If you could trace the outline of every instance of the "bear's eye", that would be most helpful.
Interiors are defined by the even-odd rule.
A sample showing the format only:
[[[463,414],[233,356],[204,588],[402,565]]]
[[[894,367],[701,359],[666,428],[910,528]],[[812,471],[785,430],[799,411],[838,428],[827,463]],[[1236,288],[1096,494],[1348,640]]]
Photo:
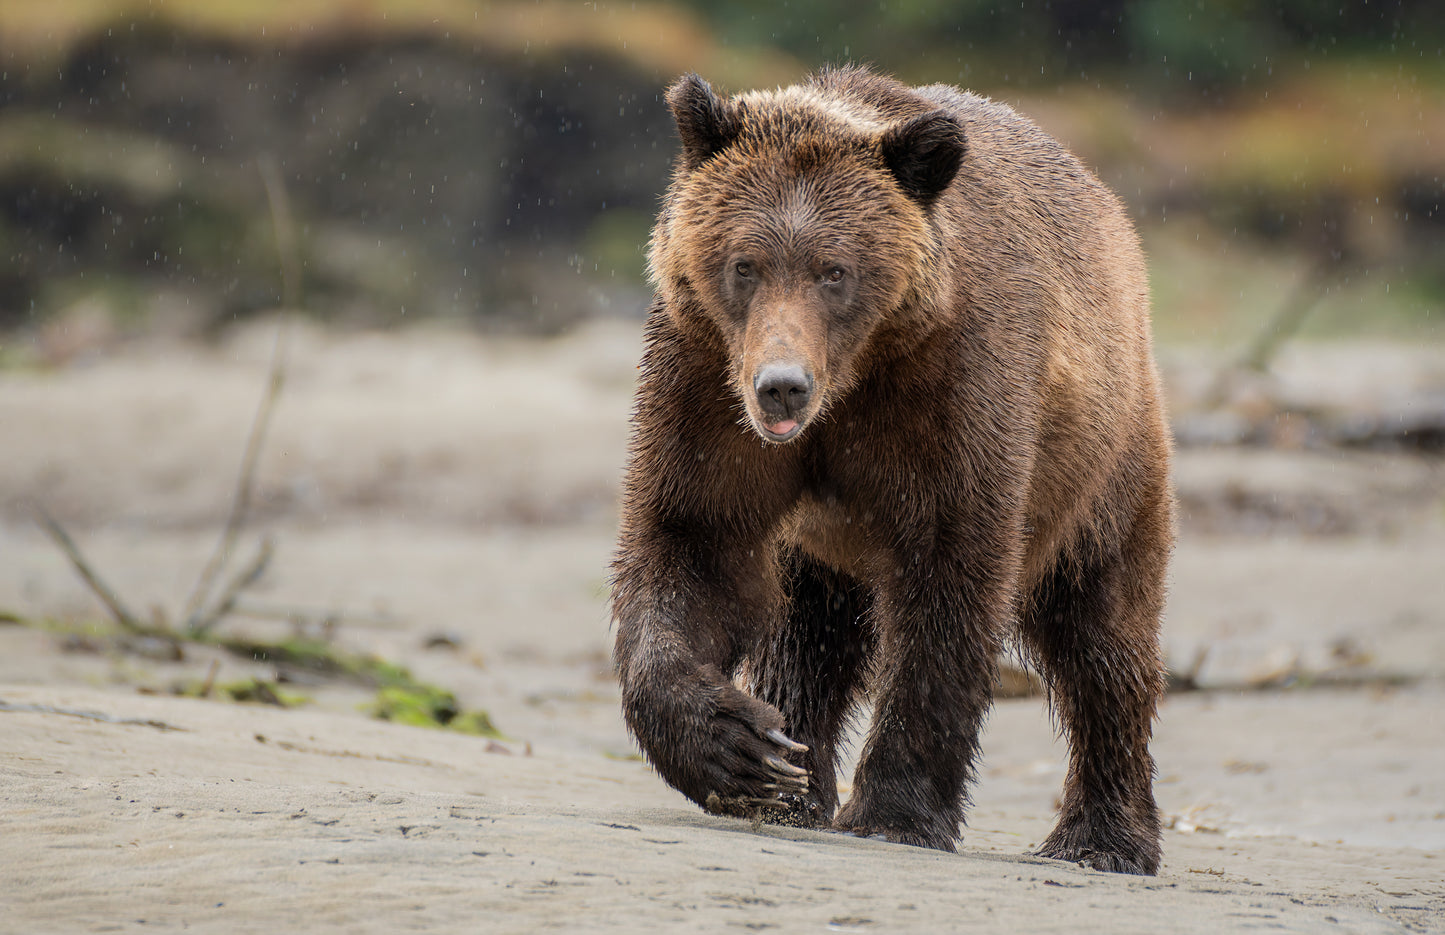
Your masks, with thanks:
[[[740,261],[736,263],[734,268],[737,275],[742,278],[751,278],[752,274],[752,267],[750,263]]]
[[[835,266],[826,271],[823,275],[823,281],[827,283],[834,284],[841,282],[845,276],[845,271],[840,267]]]

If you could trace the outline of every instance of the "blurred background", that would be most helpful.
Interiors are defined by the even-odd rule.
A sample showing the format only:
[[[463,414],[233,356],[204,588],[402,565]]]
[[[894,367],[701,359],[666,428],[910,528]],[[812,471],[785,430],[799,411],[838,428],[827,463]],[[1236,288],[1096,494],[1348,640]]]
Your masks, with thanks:
[[[515,750],[524,742],[633,759],[610,670],[607,578],[646,288],[643,251],[677,143],[661,92],[679,73],[695,70],[725,92],[790,83],[828,62],[869,62],[912,83],[953,82],[1016,106],[1081,155],[1128,203],[1149,252],[1158,345],[1176,438],[1181,530],[1164,633],[1174,689],[1160,726],[1161,800],[1180,830],[1282,829],[1304,837],[1440,848],[1445,840],[1441,690],[1445,680],[1445,11],[1439,0],[1000,3],[969,0],[748,0],[671,3],[558,0],[0,0],[0,685],[71,686],[294,703],[398,717],[375,692],[406,688],[435,724],[495,724]],[[1036,699],[1007,708],[979,799],[1017,793],[1046,814],[1064,768]],[[104,604],[38,520],[40,507],[64,527],[128,612]],[[1022,711],[1038,719],[1035,741],[1010,728]],[[492,721],[456,714],[483,705]],[[1033,690],[1021,675],[1004,694]]]
[[[101,316],[119,333],[175,328],[200,333],[281,304],[282,288],[259,160],[273,158],[292,200],[307,313],[325,320],[377,326],[424,317],[456,318],[486,329],[552,333],[593,315],[637,315],[645,302],[641,254],[675,146],[660,90],[681,71],[695,70],[726,91],[791,82],[820,64],[869,62],[912,83],[954,82],[1020,107],[1075,150],[1125,197],[1141,227],[1153,261],[1158,329],[1165,340],[1243,341],[1299,289],[1318,292],[1305,333],[1438,338],[1445,330],[1445,217],[1441,211],[1445,108],[1445,9],[1429,0],[1340,4],[1321,0],[998,3],[960,0],[635,3],[481,0],[50,0],[0,5],[0,328],[41,330],[72,318]]]

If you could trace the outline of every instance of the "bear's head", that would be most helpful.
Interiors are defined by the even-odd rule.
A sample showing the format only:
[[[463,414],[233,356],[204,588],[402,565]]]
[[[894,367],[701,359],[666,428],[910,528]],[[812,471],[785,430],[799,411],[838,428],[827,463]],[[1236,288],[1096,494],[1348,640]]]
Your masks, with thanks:
[[[788,443],[854,384],[866,346],[879,329],[930,292],[929,278],[941,263],[931,209],[958,172],[965,150],[964,129],[952,115],[921,102],[887,118],[877,108],[812,85],[722,99],[697,75],[687,75],[671,87],[667,96],[684,147],[650,246],[650,272],[674,316],[710,319],[726,348],[732,384],[753,429],[767,442]]]

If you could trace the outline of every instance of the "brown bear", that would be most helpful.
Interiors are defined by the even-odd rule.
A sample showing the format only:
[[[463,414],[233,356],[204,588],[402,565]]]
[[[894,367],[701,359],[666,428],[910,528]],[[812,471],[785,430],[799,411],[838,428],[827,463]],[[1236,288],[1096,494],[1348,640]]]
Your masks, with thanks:
[[[859,68],[826,69],[798,86],[720,98],[695,74],[680,79],[666,94],[683,146],[649,249],[656,294],[647,322],[613,580],[616,656],[626,723],[660,776],[708,811],[833,828],[944,850],[955,849],[1002,648],[1011,635],[1042,676],[1071,748],[1059,822],[1037,853],[1110,871],[1155,874],[1162,853],[1148,742],[1164,681],[1157,633],[1173,527],[1169,442],[1151,345],[1146,274],[1137,238],[1118,200],[1063,147],[1005,105],[940,84],[916,89]],[[874,710],[848,802],[837,812],[836,768],[841,731],[866,692]]]

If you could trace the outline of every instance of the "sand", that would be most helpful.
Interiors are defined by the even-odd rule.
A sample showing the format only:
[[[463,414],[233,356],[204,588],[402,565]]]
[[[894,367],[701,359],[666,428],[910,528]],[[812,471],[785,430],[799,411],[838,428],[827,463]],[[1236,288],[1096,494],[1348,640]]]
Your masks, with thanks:
[[[1116,877],[1026,856],[1049,829],[1064,757],[1041,699],[1001,700],[990,718],[974,808],[958,855],[704,816],[632,755],[609,670],[605,580],[637,343],[636,323],[600,322],[553,342],[476,337],[437,327],[353,335],[294,325],[288,380],[262,462],[246,555],[262,533],[276,541],[276,559],[248,602],[344,615],[336,640],[398,661],[494,716],[505,741],[377,722],[356,709],[364,693],[331,682],[297,686],[314,700],[294,710],[174,697],[168,689],[218,666],[218,680],[269,672],[266,666],[194,649],[179,661],[108,651],[32,627],[0,623],[0,931],[124,931],[170,927],[220,931],[574,930],[1085,931],[1445,931],[1445,475],[1437,458],[1331,450],[1185,449],[1179,457],[1186,516],[1165,631],[1170,660],[1208,690],[1171,695],[1157,724],[1158,798],[1167,818],[1164,871],[1154,879]],[[28,617],[98,618],[103,612],[26,514],[26,498],[43,500],[132,606],[176,612],[207,555],[225,511],[275,330],[259,322],[210,345],[153,341],[102,347],[62,367],[0,370],[0,608]],[[1385,348],[1370,355],[1371,373],[1433,383],[1445,357],[1402,347],[1396,367],[1378,365]],[[1327,512],[1323,528],[1248,507],[1272,500]],[[1302,381],[1338,352],[1304,350],[1284,365]],[[228,631],[265,631],[272,623],[233,618]]]

